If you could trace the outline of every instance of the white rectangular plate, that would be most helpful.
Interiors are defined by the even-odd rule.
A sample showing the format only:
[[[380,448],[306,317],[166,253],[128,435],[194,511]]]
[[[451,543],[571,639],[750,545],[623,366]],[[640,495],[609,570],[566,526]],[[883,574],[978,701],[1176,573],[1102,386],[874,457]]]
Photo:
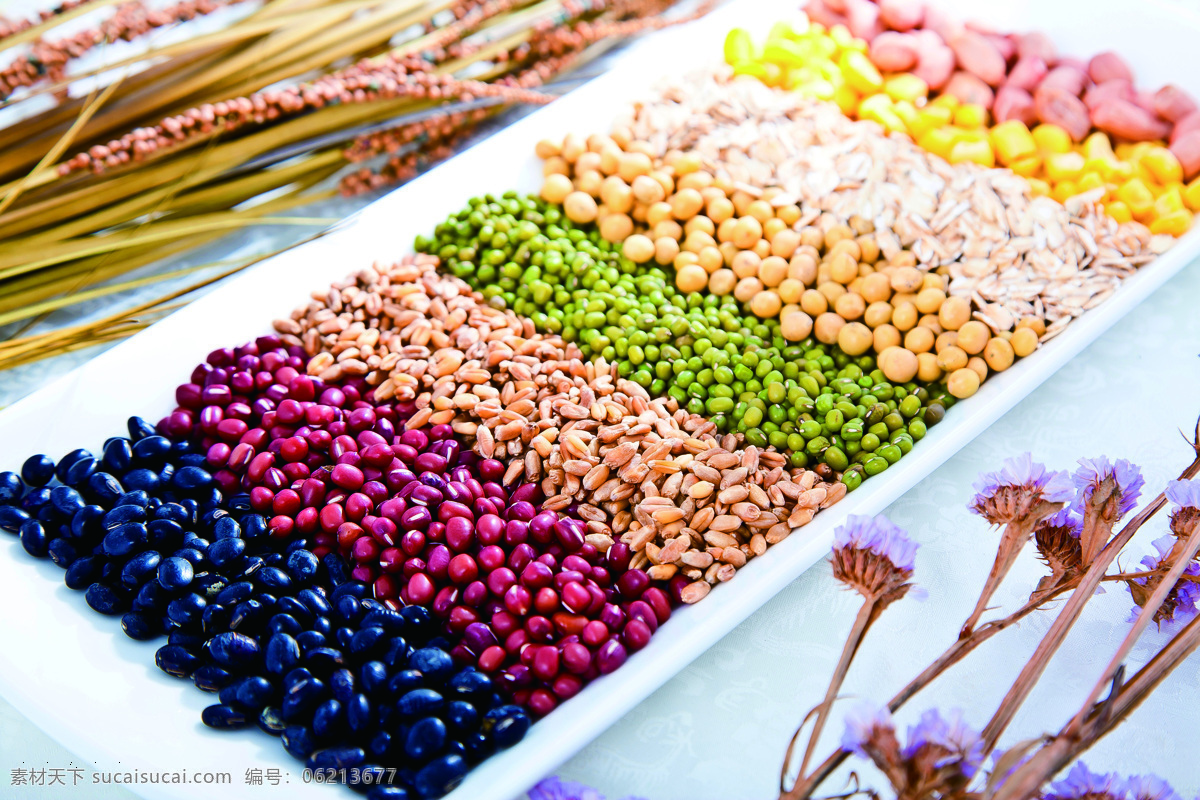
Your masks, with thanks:
[[[605,130],[626,102],[661,76],[719,60],[725,30],[739,24],[764,33],[770,22],[792,13],[792,2],[737,3],[685,28],[663,32],[637,47],[614,71],[509,128],[366,208],[327,236],[269,260],[0,414],[0,468],[15,468],[31,453],[46,452],[56,457],[79,446],[97,449],[107,436],[121,434],[129,414],[157,419],[173,407],[173,390],[212,349],[240,344],[268,331],[270,321],[306,301],[308,293],[376,260],[393,261],[409,250],[414,236],[428,231],[473,195],[515,189],[537,191],[541,171],[532,149],[538,138]],[[278,768],[286,774],[291,798],[331,798],[334,791],[303,784],[300,765],[275,740],[257,731],[219,733],[202,727],[199,712],[214,700],[187,682],[169,678],[154,667],[154,650],[163,643],[138,643],[122,636],[116,621],[91,613],[80,594],[66,589],[57,566],[29,558],[11,536],[0,545],[0,693],[31,720],[97,770],[231,772],[221,796],[261,798],[272,790],[243,782],[247,768]],[[510,800],[584,746],[827,553],[833,530],[849,514],[876,514],[968,442],[1197,255],[1200,233],[1193,232],[1036,354],[988,381],[973,399],[955,408],[900,464],[877,477],[747,567],[700,604],[680,610],[622,669],[597,681],[543,721],[518,746],[485,762],[450,796],[456,800]],[[212,798],[209,784],[159,785],[134,783],[127,788],[147,798]],[[1169,24],[1146,25],[1140,29],[1199,35],[1197,26],[1168,8],[1147,2],[1147,10],[1167,16]]]

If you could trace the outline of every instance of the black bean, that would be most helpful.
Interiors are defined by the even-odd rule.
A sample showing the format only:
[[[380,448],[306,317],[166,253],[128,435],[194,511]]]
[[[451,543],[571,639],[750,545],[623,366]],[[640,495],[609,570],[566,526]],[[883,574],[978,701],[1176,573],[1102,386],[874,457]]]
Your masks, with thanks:
[[[218,729],[236,729],[245,727],[249,722],[244,712],[227,705],[213,705],[204,709],[200,717],[206,726]]]
[[[156,653],[156,663],[158,667],[168,674],[178,677],[187,677],[202,664],[201,660],[179,645],[169,645],[160,648]]]

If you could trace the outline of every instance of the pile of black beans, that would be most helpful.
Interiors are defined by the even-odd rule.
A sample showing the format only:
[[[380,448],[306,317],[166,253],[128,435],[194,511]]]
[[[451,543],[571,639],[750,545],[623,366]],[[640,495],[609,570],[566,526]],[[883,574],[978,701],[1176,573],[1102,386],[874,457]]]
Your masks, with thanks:
[[[20,473],[0,472],[0,529],[17,535],[30,555],[50,558],[64,570],[67,587],[85,592],[86,603],[97,612],[120,617],[125,634],[139,640],[168,637],[155,655],[159,668],[218,695],[219,702],[205,709],[201,719],[213,728],[238,728],[253,724],[280,737],[286,750],[332,782],[346,782],[372,800],[440,797],[456,787],[473,764],[521,740],[531,723],[523,707],[507,704],[487,674],[455,664],[429,610],[416,605],[395,610],[369,597],[369,586],[352,579],[347,565],[336,552],[318,560],[302,538],[273,540],[265,517],[251,509],[248,495],[222,496],[195,445],[169,440],[143,419],[130,418],[127,437],[108,439],[100,457],[80,448],[56,462],[43,454],[27,459]]]

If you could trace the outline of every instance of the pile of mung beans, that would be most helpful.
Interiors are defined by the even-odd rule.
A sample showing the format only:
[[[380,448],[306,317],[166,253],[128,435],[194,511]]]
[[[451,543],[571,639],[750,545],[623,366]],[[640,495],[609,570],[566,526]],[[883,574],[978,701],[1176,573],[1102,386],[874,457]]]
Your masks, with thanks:
[[[618,245],[604,236],[602,225],[581,219],[579,214],[543,199],[508,193],[504,197],[481,197],[416,242],[416,250],[438,256],[450,273],[465,280],[495,307],[528,315],[538,329],[577,344],[584,356],[615,364],[617,375],[646,388],[651,396],[669,396],[690,413],[710,417],[718,431],[741,434],[747,444],[783,451],[792,467],[820,466],[852,488],[896,463],[955,400],[951,393],[917,384],[917,369],[905,372],[895,353],[868,354],[866,347],[849,350],[811,325],[798,337],[786,328],[795,315],[761,317],[744,309],[736,296],[686,290],[677,280],[682,271],[695,266],[692,250],[678,251],[669,265],[628,257],[631,235]],[[806,253],[792,256],[794,261],[806,258],[815,278],[818,266]],[[733,259],[756,254],[734,250]],[[673,280],[669,272],[683,263]],[[717,248],[701,242],[701,251]]]
[[[355,272],[319,291],[257,341],[212,352],[175,391],[176,406],[154,426],[137,416],[95,453],[81,447],[57,459],[38,454],[0,476],[0,530],[16,535],[30,556],[50,558],[95,612],[115,616],[133,639],[166,639],[155,655],[158,667],[216,696],[201,718],[221,730],[258,725],[310,768],[347,780],[373,800],[440,797],[455,788],[474,764],[520,741],[532,724],[643,649],[680,604],[693,604],[869,479],[899,462],[953,406],[1053,335],[1039,315],[996,321],[1004,308],[952,293],[952,270],[928,263],[883,218],[841,217],[808,206],[776,185],[725,180],[709,154],[655,147],[619,125],[610,134],[539,142],[545,180],[538,193],[478,196],[415,243],[415,255]],[[941,119],[952,101],[913,92],[915,74],[876,75],[901,29],[887,18],[869,48],[840,27],[775,28],[760,52],[742,32],[731,36],[725,54],[740,74],[841,104],[893,131],[890,115]],[[1174,196],[1192,203],[1164,149],[1134,151],[1116,150],[1170,185],[1129,214],[1173,232],[1186,227]],[[990,134],[1001,161],[1021,173],[1011,133],[1003,120]],[[838,71],[828,88],[804,68],[832,60]],[[823,0],[815,8],[829,16],[868,0]],[[988,113],[954,112],[955,125],[985,124]],[[1045,123],[1030,135],[1037,148],[1053,138]],[[998,118],[1013,109],[998,96],[988,107]],[[1058,175],[1066,160],[1045,157],[1045,170]]]

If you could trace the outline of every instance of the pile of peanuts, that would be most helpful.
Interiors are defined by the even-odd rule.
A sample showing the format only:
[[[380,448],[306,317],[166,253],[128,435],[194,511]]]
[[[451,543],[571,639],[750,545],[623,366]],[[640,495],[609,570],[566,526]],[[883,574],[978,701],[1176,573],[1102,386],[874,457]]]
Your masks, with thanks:
[[[971,161],[990,167],[1001,164],[1030,179],[1034,191],[1062,200],[1104,186],[1104,206],[1119,222],[1137,218],[1155,232],[1178,236],[1189,229],[1200,204],[1200,115],[1192,98],[1171,84],[1152,93],[1135,90],[1131,68],[1115,53],[1103,53],[1086,62],[1057,56],[1052,43],[1043,34],[999,35],[950,21],[915,0],[886,0],[877,5],[869,0],[814,0],[805,8],[816,23],[776,24],[760,49],[743,29],[730,32],[724,55],[738,74],[752,75],[769,84],[835,103],[849,116],[875,121],[889,131],[905,133],[924,148],[952,162]]]
[[[489,307],[459,279],[436,272],[437,258],[419,255],[394,264],[361,271],[312,296],[311,303],[274,324],[284,342],[302,345],[311,356],[308,371],[317,376],[362,375],[378,401],[412,402],[416,409],[406,428],[449,423],[481,456],[506,462],[505,483],[539,482],[549,510],[571,509],[587,522],[586,540],[602,552],[620,540],[634,553],[631,564],[668,585],[678,601],[693,604],[740,568],[845,495],[845,484],[822,482],[815,471],[787,468],[782,454],[749,446],[741,450],[737,435],[714,436],[714,423],[680,409],[673,397],[651,399],[643,387],[621,378],[602,361],[585,362],[577,348],[555,336],[535,333],[529,320]]]
[[[973,395],[990,371],[1003,371],[1036,349],[1045,328],[1042,319],[1019,319],[1013,329],[992,331],[966,297],[948,295],[949,270],[922,271],[912,250],[900,249],[889,259],[882,256],[871,221],[857,217],[845,221],[777,201],[779,190],[767,189],[757,194],[725,184],[703,169],[694,154],[670,151],[661,161],[651,158],[644,142],[624,140],[596,134],[585,140],[570,134],[560,143],[541,141],[537,151],[546,159],[542,198],[564,205],[565,214],[575,222],[597,221],[602,237],[622,243],[622,254],[636,263],[653,262],[674,267],[676,287],[682,291],[734,296],[759,318],[779,317],[781,336],[796,343],[812,336],[855,357],[872,351],[882,372],[894,383],[946,381],[950,393],[961,399]]]

